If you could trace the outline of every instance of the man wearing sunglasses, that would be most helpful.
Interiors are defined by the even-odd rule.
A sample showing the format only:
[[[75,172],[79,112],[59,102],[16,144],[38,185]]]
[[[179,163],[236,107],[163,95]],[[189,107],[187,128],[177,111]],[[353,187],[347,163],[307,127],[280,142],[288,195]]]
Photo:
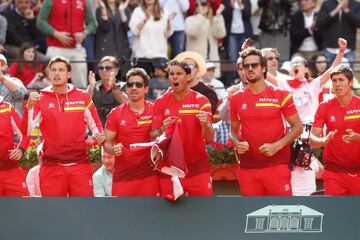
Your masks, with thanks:
[[[87,90],[93,100],[103,126],[105,125],[106,118],[107,114],[111,111],[111,109],[127,101],[127,96],[121,90],[121,84],[116,82],[116,77],[119,73],[120,67],[119,61],[113,56],[104,56],[100,61],[98,67],[99,71],[100,81],[96,82],[95,75],[91,70],[89,73],[89,85]]]
[[[113,175],[112,196],[155,196],[159,194],[159,189],[158,176],[152,169],[150,165],[149,154],[149,150],[130,151],[130,144],[137,143],[150,142],[150,132],[152,123],[153,109],[153,103],[145,100],[145,96],[149,89],[149,82],[150,78],[143,68],[132,68],[126,75],[126,91],[129,101],[113,109],[108,115],[105,128],[105,150],[111,154],[115,154],[115,169]]]
[[[266,60],[258,49],[249,48],[241,52],[242,63],[248,83],[248,88],[235,94],[230,100],[231,128],[231,136],[235,146],[235,151],[240,156],[241,160],[238,180],[241,187],[242,195],[247,196],[265,196],[263,195],[292,196],[292,191],[290,179],[291,175],[288,165],[290,160],[290,143],[296,139],[302,132],[302,125],[290,93],[273,87],[266,84],[265,80],[267,72],[266,64]],[[287,132],[284,120],[291,126],[291,131]]]

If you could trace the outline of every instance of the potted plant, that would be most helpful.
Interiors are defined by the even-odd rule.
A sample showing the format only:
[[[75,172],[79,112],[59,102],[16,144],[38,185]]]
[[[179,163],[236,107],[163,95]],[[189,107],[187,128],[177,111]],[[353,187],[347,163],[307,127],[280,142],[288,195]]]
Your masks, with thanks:
[[[210,165],[210,174],[214,180],[236,180],[238,171],[239,163],[237,159],[234,151],[234,147],[231,141],[227,141],[229,142],[225,145],[220,143],[214,142],[207,145],[208,157],[208,161]]]

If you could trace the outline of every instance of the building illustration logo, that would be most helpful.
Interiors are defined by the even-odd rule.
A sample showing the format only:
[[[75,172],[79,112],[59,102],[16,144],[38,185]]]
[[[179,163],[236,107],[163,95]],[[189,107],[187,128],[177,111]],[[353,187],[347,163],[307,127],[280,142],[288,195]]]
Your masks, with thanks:
[[[307,233],[322,232],[323,214],[306,206],[302,205],[268,205],[268,206],[247,214],[245,233]]]

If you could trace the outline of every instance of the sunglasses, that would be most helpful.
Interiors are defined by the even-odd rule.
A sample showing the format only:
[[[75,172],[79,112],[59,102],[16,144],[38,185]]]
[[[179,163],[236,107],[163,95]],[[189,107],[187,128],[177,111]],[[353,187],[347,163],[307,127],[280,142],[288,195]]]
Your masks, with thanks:
[[[115,67],[108,65],[101,66],[103,65],[99,66],[99,70],[104,70],[109,71],[113,69]]]
[[[141,88],[144,87],[144,83],[142,82],[126,82],[126,87],[131,88],[135,85],[137,88]]]
[[[196,67],[196,65],[194,64],[188,64],[192,72]]]
[[[304,65],[304,62],[298,61],[294,61],[296,62],[291,62],[290,65],[293,66],[299,66]]]
[[[252,63],[248,64],[243,64],[244,71],[245,70],[249,70],[250,66],[252,69],[255,69],[259,67],[260,63]]]
[[[278,62],[279,60],[279,58],[277,57],[268,57],[267,60],[270,61],[274,60],[275,58]]]

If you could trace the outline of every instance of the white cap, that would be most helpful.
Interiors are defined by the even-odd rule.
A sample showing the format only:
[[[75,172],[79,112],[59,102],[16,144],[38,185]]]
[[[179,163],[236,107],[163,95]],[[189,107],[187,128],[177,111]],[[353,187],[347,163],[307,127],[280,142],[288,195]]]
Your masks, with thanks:
[[[2,54],[0,54],[0,61],[3,61],[6,65],[7,63],[7,61],[4,55]]]
[[[206,65],[206,69],[215,68],[216,68],[215,64],[212,62],[207,62]]]

